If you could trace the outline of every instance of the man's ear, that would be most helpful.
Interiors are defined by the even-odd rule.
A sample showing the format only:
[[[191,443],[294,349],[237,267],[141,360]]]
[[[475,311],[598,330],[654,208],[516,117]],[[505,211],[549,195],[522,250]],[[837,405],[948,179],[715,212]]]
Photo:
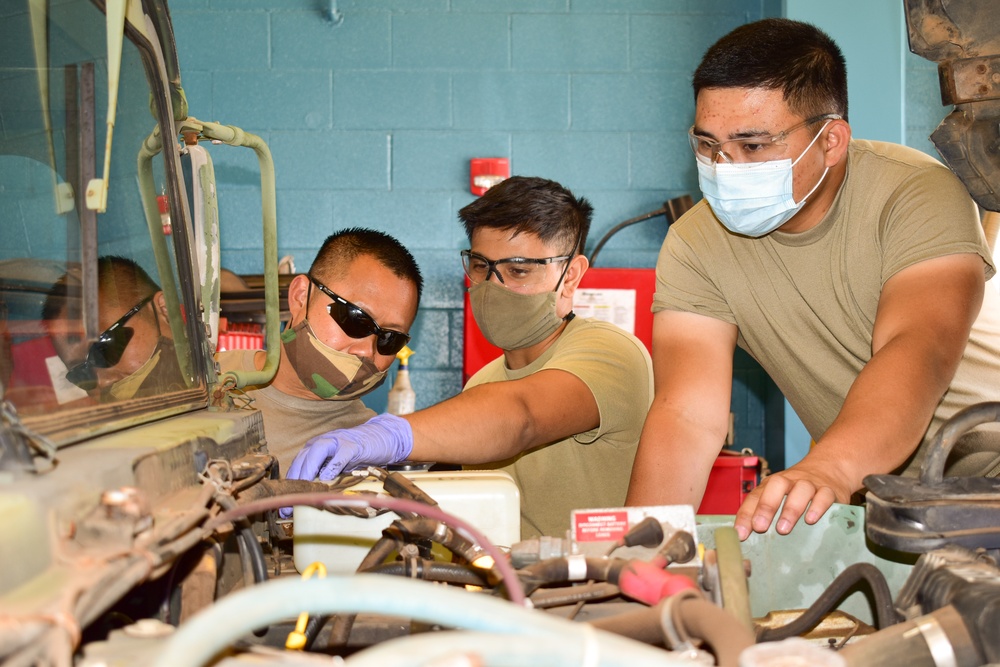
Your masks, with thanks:
[[[582,254],[578,254],[570,260],[563,283],[562,295],[571,297],[578,286],[583,276],[589,268],[589,261],[586,256]]]
[[[291,321],[296,321],[304,311],[307,306],[310,284],[309,277],[301,273],[289,282],[287,300]]]
[[[845,159],[852,134],[850,126],[845,120],[833,120],[827,128],[824,144],[825,154],[826,155],[825,166],[831,168],[835,166]]]
[[[152,304],[157,318],[163,323],[167,325],[167,331],[170,331],[169,326],[169,315],[164,294],[162,291],[158,291],[153,297]]]

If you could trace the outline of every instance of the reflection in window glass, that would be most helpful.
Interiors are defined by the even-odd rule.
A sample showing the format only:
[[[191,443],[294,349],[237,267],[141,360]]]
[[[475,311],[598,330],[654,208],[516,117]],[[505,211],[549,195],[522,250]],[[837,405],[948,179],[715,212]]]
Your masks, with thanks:
[[[44,49],[35,49],[27,0],[20,12],[11,9],[0,24],[0,318],[0,379],[4,396],[23,417],[56,415],[62,411],[92,410],[96,421],[114,418],[107,405],[204,388],[202,381],[191,377],[190,342],[173,340],[186,305],[170,308],[164,297],[164,284],[175,285],[175,275],[158,275],[151,225],[147,225],[138,185],[137,154],[157,122],[150,112],[150,89],[138,49],[126,39],[124,43],[107,213],[86,212],[82,202],[87,177],[100,176],[103,168],[106,108],[108,97],[104,15],[90,2],[79,0],[46,4],[47,26]],[[162,157],[153,161],[159,189],[163,185]],[[174,265],[172,239],[166,238],[168,264]],[[155,224],[155,234],[165,234],[161,225]]]

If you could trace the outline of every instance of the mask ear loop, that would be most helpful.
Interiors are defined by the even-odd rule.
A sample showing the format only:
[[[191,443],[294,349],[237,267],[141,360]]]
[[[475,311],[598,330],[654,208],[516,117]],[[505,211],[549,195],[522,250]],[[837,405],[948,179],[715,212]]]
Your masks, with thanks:
[[[310,278],[308,282],[307,291],[307,298],[304,307],[305,313],[303,319],[304,321],[308,322],[308,309],[311,296],[312,279]],[[286,327],[290,329],[293,325],[292,321],[292,317],[290,314],[290,318]]]
[[[570,257],[567,261],[559,280],[553,291],[555,292],[559,290],[562,284],[569,267],[571,263],[579,253],[579,247],[583,234],[582,227],[576,239],[573,249],[571,250]],[[575,318],[575,313],[572,309],[562,318],[564,322],[569,322]]]
[[[826,122],[807,147],[803,151],[797,159],[792,164],[793,168],[811,148],[816,142],[822,133],[833,120],[831,119]],[[796,206],[802,206],[808,199],[818,188],[824,180],[830,168],[826,167],[821,177],[810,191],[804,196],[800,202],[796,202]]]

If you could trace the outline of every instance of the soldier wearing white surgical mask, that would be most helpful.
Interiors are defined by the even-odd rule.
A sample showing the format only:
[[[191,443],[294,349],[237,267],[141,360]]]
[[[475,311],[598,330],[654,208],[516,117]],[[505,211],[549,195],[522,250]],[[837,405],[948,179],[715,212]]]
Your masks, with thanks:
[[[846,65],[838,46],[815,26],[785,19],[768,19],[739,27],[710,47],[694,74],[695,116],[689,137],[704,199],[670,228],[660,253],[654,302],[654,358],[657,392],[643,432],[630,486],[629,505],[699,504],[712,466],[728,432],[734,349],[741,346],[769,373],[816,441],[802,461],[769,476],[744,500],[734,524],[742,540],[775,524],[778,534],[788,533],[800,518],[814,524],[835,502],[848,503],[869,474],[918,474],[932,436],[947,418],[968,405],[1000,398],[1000,302],[984,284],[996,272],[971,197],[956,176],[932,157],[900,145],[853,139],[848,120]],[[980,427],[962,437],[952,451],[947,474],[967,476],[996,475],[1000,467],[1000,434]]]
[[[461,252],[473,315],[486,338],[502,349],[504,354],[477,372],[460,395],[402,417],[382,414],[357,427],[337,430],[312,439],[291,464],[289,478],[329,480],[345,471],[369,465],[384,465],[405,460],[465,464],[507,470],[521,490],[521,538],[543,535],[560,536],[568,531],[572,509],[620,506],[624,501],[635,450],[652,393],[652,368],[648,352],[638,339],[612,324],[573,317],[573,295],[589,265],[583,253],[593,207],[559,184],[546,179],[515,176],[497,185],[459,212],[471,245]]]

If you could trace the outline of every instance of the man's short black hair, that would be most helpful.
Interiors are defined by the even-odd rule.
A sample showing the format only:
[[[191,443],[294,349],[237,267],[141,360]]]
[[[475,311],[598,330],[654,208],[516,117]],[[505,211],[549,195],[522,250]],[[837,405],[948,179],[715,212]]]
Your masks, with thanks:
[[[417,263],[410,252],[394,237],[381,231],[365,228],[353,227],[341,230],[326,238],[310,268],[310,274],[320,279],[331,276],[338,276],[356,258],[363,255],[371,256],[398,277],[413,283],[416,288],[418,306],[422,291],[423,279]]]
[[[106,255],[97,258],[99,302],[113,301],[117,305],[122,307],[123,312],[143,299],[160,291],[160,287],[136,261],[122,256]],[[76,303],[78,308],[82,294],[81,274],[79,268],[74,268],[63,274],[53,285],[48,292],[42,311],[42,321],[51,321],[68,315],[65,310],[71,301]]]
[[[514,235],[525,233],[534,234],[546,243],[564,243],[566,251],[574,255],[584,250],[594,208],[585,198],[577,198],[565,187],[554,181],[536,177],[513,176],[492,187],[481,197],[461,209],[459,215],[470,241],[475,230],[482,228],[512,230]]]
[[[846,63],[841,50],[829,35],[810,24],[783,18],[770,18],[740,26],[723,37],[708,49],[694,74],[693,87],[695,99],[703,88],[763,88],[781,91],[790,110],[806,119],[829,113],[836,113],[846,120],[848,116],[848,97]]]

